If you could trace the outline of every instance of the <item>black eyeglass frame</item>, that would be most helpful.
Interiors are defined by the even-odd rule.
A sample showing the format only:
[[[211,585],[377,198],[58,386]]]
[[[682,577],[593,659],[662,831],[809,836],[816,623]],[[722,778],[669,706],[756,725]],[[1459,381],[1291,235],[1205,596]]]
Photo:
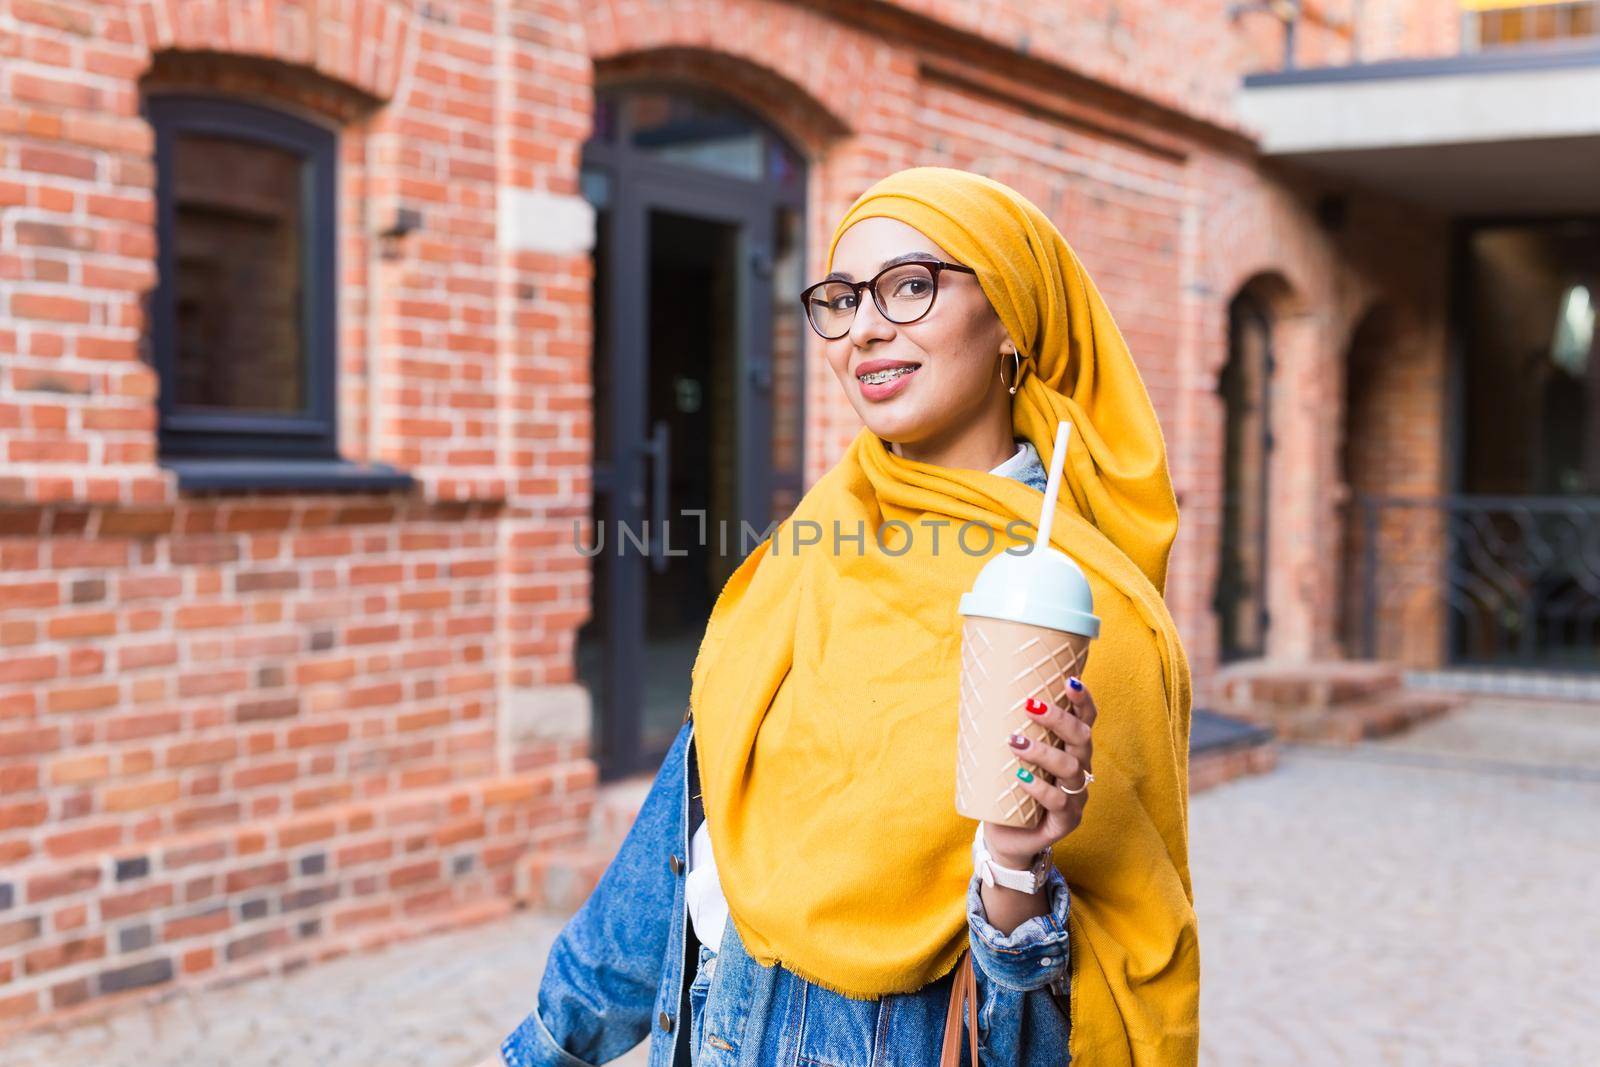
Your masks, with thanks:
[[[939,278],[942,271],[951,270],[976,275],[976,270],[968,266],[935,259],[910,259],[889,265],[867,280],[853,283],[837,279],[826,279],[806,287],[799,297],[806,321],[816,334],[825,340],[836,340],[847,335],[854,322],[853,316],[843,332],[832,337],[823,333],[812,316],[810,301],[812,293],[826,285],[846,285],[852,289],[859,312],[861,291],[867,288],[872,294],[874,304],[885,319],[897,325],[902,325],[917,321],[928,313],[934,304],[939,290]],[[886,309],[877,287],[878,280],[890,272],[909,265],[920,265],[930,269],[933,291],[926,307],[914,317],[903,321],[893,319]]]

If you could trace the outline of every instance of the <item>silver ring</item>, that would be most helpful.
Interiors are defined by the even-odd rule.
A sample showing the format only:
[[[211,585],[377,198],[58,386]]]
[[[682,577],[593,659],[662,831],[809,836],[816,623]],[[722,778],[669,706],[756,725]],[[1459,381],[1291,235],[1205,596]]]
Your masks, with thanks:
[[[1095,780],[1093,774],[1086,769],[1083,769],[1084,780],[1078,789],[1074,790],[1058,783],[1058,787],[1065,793],[1069,795],[1075,795],[1083,793],[1087,788],[1087,786]]]

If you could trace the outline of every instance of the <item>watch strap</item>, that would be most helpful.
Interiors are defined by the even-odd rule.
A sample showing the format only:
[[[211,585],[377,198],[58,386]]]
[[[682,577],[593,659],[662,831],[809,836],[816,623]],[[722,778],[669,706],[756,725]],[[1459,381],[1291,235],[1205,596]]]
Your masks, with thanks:
[[[983,833],[983,824],[980,820],[976,829],[972,848],[974,868],[985,885],[998,885],[1018,891],[1033,894],[1038,893],[1047,881],[1051,853],[1049,849],[1045,849],[1036,854],[1032,865],[1027,869],[1016,869],[1000,865],[989,852]]]

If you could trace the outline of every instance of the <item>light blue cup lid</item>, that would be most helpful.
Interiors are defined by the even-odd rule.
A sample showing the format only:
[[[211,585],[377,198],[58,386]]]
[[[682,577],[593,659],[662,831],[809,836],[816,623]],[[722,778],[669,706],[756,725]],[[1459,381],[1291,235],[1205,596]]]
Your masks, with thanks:
[[[960,614],[983,616],[1040,626],[1095,638],[1099,633],[1100,619],[1094,615],[1091,588],[1080,567],[1069,556],[1049,546],[1037,546],[1025,554],[999,553],[985,563],[971,589],[959,599]]]

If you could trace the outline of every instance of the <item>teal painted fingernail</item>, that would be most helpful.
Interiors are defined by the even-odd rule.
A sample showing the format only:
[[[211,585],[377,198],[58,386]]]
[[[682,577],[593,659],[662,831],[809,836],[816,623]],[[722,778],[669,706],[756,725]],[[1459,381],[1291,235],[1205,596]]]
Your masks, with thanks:
[[[1034,779],[1034,775],[1025,768],[1021,768],[1019,767],[1016,773],[1018,778],[1025,782],[1032,782]]]

